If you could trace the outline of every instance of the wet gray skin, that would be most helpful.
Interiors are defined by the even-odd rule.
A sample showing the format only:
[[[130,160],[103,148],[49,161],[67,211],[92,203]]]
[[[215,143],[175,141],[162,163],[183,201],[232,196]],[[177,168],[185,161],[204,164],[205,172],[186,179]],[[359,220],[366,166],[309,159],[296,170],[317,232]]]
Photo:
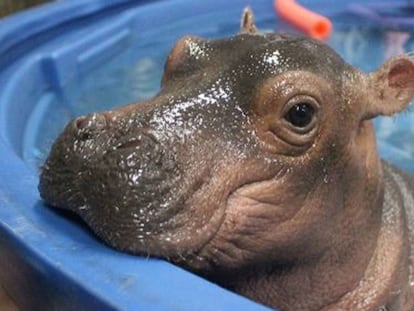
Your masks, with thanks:
[[[51,206],[72,211],[79,215],[101,239],[114,248],[136,254],[163,257],[262,303],[287,310],[379,310],[382,306],[392,310],[413,310],[411,262],[412,224],[412,196],[413,182],[407,175],[380,161],[377,154],[371,118],[381,114],[388,115],[400,111],[409,104],[414,92],[414,64],[408,57],[402,56],[390,60],[374,73],[365,74],[347,64],[331,49],[321,42],[295,35],[256,33],[250,11],[245,12],[241,33],[227,39],[207,40],[189,36],[178,41],[168,58],[160,92],[150,100],[78,118],[71,122],[56,141],[42,170],[39,187],[41,197]],[[378,254],[386,254],[388,261],[378,262]]]

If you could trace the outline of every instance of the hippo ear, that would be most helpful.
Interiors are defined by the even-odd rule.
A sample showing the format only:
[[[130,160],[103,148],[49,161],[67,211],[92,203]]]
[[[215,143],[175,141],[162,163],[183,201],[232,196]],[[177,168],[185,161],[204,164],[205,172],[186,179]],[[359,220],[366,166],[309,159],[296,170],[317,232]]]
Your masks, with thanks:
[[[241,23],[241,27],[240,32],[243,33],[257,34],[257,29],[254,23],[254,14],[251,8],[248,6],[249,7],[245,7],[242,14]]]
[[[378,115],[391,115],[401,111],[409,105],[414,95],[414,61],[407,56],[399,56],[390,59],[377,70],[368,76],[369,80],[368,86],[370,95],[368,100],[368,104],[366,108],[365,115],[366,119],[374,117]]]

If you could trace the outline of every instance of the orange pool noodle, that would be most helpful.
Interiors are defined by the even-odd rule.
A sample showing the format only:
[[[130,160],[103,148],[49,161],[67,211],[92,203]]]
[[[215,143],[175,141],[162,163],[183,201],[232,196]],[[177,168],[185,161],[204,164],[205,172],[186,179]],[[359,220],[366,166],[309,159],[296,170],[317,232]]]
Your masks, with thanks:
[[[306,33],[310,36],[314,38],[323,40],[328,38],[332,31],[332,22],[326,17],[311,11],[305,8],[298,4],[293,0],[274,0],[274,6],[276,10],[280,17],[284,19],[295,27],[301,30]]]

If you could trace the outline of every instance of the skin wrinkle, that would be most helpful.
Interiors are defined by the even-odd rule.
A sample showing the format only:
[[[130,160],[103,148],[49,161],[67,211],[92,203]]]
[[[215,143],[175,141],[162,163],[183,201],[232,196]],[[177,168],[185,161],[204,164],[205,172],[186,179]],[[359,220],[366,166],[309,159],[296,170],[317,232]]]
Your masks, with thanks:
[[[248,199],[255,201],[258,205],[267,205],[275,207],[276,205],[271,203],[271,200],[260,199],[249,197],[248,195],[244,195],[242,194],[238,196],[249,198]],[[303,206],[295,211],[295,213],[286,216],[286,219],[292,219],[295,217],[296,213],[300,212],[300,211],[305,205],[304,203]],[[253,217],[267,219],[269,218],[263,215],[261,216],[257,215],[254,215],[248,214],[247,217]],[[310,195],[308,192],[303,200],[305,202],[308,198]],[[238,192],[242,192],[242,191],[244,187],[240,187],[237,191],[236,193]],[[233,195],[229,196],[229,200],[231,200]],[[261,182],[257,182],[261,184],[263,183]],[[249,185],[248,185],[246,186],[251,186]]]
[[[246,233],[242,231],[241,234],[241,235],[246,234],[248,233],[246,231]],[[256,249],[254,247],[250,247],[252,248],[248,248],[251,249]],[[233,236],[235,233],[236,232],[233,232]],[[301,209],[297,210],[300,211],[300,210]],[[297,213],[296,211],[295,215]],[[262,257],[265,258],[265,256]],[[293,216],[292,218],[294,218]]]
[[[229,193],[226,197],[226,198],[223,204],[226,208],[227,211],[227,207],[228,203],[227,203],[234,193],[235,192],[240,189],[246,186],[256,184],[254,183],[259,182],[259,180],[255,180],[251,181],[247,181],[244,183],[240,185],[238,185],[231,191]],[[198,256],[203,253],[205,248],[210,245],[212,239],[213,240],[214,239],[216,235],[214,235],[213,237],[198,250],[188,255],[195,256],[193,255]],[[283,170],[281,170],[275,175],[279,177],[279,173]],[[201,255],[203,259],[204,262],[206,259],[205,257]],[[269,180],[274,178],[274,176],[273,176],[269,178]],[[219,227],[217,231],[219,231],[221,227],[221,226]],[[214,249],[213,252],[214,254]]]
[[[238,242],[238,240],[237,235],[230,240],[229,241],[232,246],[237,249],[242,250],[249,252],[256,252],[260,255],[260,251],[255,249],[255,248],[250,245],[248,246],[243,246],[243,243]],[[249,235],[250,232],[251,234],[251,226],[250,228],[246,228],[245,231],[241,230],[241,232],[239,229],[238,235],[242,236]],[[261,216],[249,214],[245,217],[250,218],[258,218],[262,220],[267,220],[269,223],[269,218]],[[257,244],[266,244],[272,241],[265,241],[267,240],[259,241],[253,240],[250,241]],[[264,230],[262,224],[257,224],[259,225],[254,226],[254,229],[260,230]],[[290,218],[294,218],[295,214],[299,212],[304,206],[304,204],[302,207],[297,210],[293,216],[289,217]],[[249,225],[254,223],[254,222],[247,221]],[[261,202],[258,200],[254,200],[257,202],[261,205]],[[229,249],[227,246],[224,250]],[[270,203],[266,203],[266,204],[271,205]],[[306,199],[305,197],[304,202]],[[223,249],[222,252],[224,252]]]
[[[217,228],[213,230],[212,233],[209,238],[205,240],[205,242],[200,245],[199,246],[200,249],[203,249],[214,237],[224,221],[225,217],[225,204],[222,204],[222,207],[218,208],[218,210],[216,210],[214,214],[211,215],[210,219],[207,223],[209,227],[211,223],[211,219],[213,219],[215,215],[218,211],[222,211],[223,215],[221,218],[221,221],[218,222],[216,227]],[[193,249],[189,251],[192,256],[195,252],[198,252],[198,249]],[[186,254],[181,253],[180,255],[179,253],[179,257],[182,257]],[[183,225],[185,225],[184,222]]]

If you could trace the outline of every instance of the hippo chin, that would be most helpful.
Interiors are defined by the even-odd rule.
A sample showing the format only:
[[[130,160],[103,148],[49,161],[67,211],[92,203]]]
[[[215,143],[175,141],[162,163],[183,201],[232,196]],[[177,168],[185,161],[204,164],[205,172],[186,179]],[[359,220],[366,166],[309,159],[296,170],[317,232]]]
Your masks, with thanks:
[[[54,144],[41,173],[39,191],[46,204],[77,213],[103,241],[114,248],[131,253],[162,257],[261,303],[283,310],[414,310],[413,232],[414,228],[414,179],[391,165],[381,161],[377,153],[372,117],[397,113],[407,107],[414,95],[414,62],[407,56],[393,57],[373,73],[365,74],[347,64],[327,45],[309,38],[285,34],[259,34],[254,27],[252,14],[247,8],[243,16],[241,33],[227,39],[207,40],[189,36],[178,41],[167,59],[160,93],[148,101],[78,118],[69,124]]]

